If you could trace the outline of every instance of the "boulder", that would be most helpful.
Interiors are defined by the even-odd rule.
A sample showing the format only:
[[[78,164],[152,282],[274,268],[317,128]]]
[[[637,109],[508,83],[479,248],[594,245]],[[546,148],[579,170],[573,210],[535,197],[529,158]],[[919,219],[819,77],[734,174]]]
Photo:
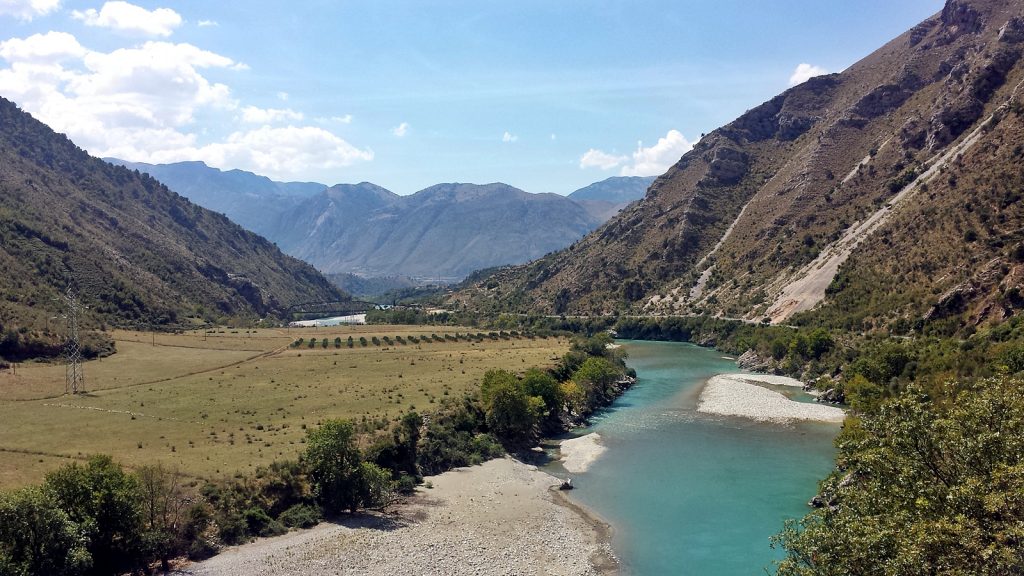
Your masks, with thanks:
[[[960,35],[978,33],[983,27],[983,20],[981,15],[970,3],[963,0],[948,0],[941,13],[940,18],[946,40],[951,41]]]
[[[1011,44],[1016,44],[1024,41],[1024,19],[1016,17],[1007,21],[999,30],[998,38],[1000,42]]]
[[[904,149],[912,149],[917,150],[922,148],[926,142],[927,134],[926,126],[920,119],[915,117],[907,120],[901,128],[899,134],[900,142]]]
[[[934,20],[927,20],[919,24],[910,30],[909,44],[911,47],[915,46],[921,42],[935,26],[938,23]]]
[[[746,175],[748,167],[748,158],[746,154],[734,148],[723,145],[712,150],[708,158],[709,168],[707,173],[700,183],[706,185],[718,185],[722,186],[736,184]]]

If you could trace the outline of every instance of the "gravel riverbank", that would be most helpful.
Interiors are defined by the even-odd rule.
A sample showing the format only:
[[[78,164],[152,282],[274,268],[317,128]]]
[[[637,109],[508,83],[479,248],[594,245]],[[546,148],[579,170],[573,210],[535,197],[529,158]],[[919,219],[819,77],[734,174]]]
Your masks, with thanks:
[[[441,574],[450,575],[549,575],[570,576],[617,574],[617,564],[609,545],[609,528],[554,490],[560,480],[533,467],[505,457],[471,468],[458,469],[427,479],[434,487],[419,489],[417,495],[385,515],[355,517],[228,549],[212,559],[185,567],[177,574],[200,576],[252,576],[347,575],[386,576]]]
[[[565,470],[571,473],[581,473],[586,471],[590,466],[606,449],[600,442],[600,436],[596,433],[591,433],[580,437],[564,440],[560,444],[561,461]]]
[[[787,398],[782,394],[758,384],[767,384],[783,386],[802,386],[798,380],[779,376],[738,374],[725,374],[715,376],[708,380],[700,396],[698,407],[698,412],[727,416],[743,417],[763,422],[787,423],[794,420],[806,420],[828,422],[843,422],[846,413],[840,408],[821,404],[796,402]]]

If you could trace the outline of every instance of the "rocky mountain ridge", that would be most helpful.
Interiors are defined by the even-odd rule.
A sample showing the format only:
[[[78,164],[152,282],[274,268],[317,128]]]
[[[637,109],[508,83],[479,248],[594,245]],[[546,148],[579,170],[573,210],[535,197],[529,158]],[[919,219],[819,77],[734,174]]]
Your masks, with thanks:
[[[500,183],[485,185],[436,185],[404,198],[372,183],[327,185],[297,182],[285,183],[240,170],[221,171],[197,161],[158,165],[111,160],[153,176],[193,202],[223,214],[278,244],[285,252],[304,259],[332,274],[357,274],[368,279],[397,277],[455,281],[480,268],[521,263],[567,246],[642,196],[653,178],[613,177],[575,191],[568,199],[552,194],[530,194]],[[418,234],[429,240],[429,247],[415,248],[405,240]],[[529,227],[540,231],[528,236],[509,232]],[[455,186],[459,192],[445,195],[438,191]],[[459,217],[441,217],[447,209]],[[428,231],[423,218],[433,218]]]
[[[368,183],[356,185],[337,185],[280,216],[281,228],[276,238],[281,248],[327,272],[351,272],[366,276],[405,276],[451,281],[458,280],[475,270],[501,264],[516,264],[568,245],[599,225],[604,220],[576,202],[555,194],[531,194],[501,183],[481,185],[457,183],[435,185],[409,196],[399,196]]]
[[[610,313],[618,310],[652,314],[706,314],[790,322],[812,314],[820,321],[859,327],[896,326],[902,329],[945,318],[978,322],[1014,314],[1021,258],[1020,203],[1014,192],[1022,181],[1020,158],[1024,133],[1021,98],[1024,5],[1006,0],[949,0],[943,10],[839,74],[817,77],[790,89],[708,135],[652,185],[646,197],[570,248],[519,268],[504,271],[458,296],[463,304],[483,308],[540,308],[557,313]]]
[[[222,170],[210,167],[200,161],[192,161],[167,164],[153,164],[120,160],[107,157],[107,161],[149,174],[182,196],[203,207],[225,215],[248,230],[264,236],[274,231],[280,213],[299,204],[305,199],[323,191],[328,186],[313,182],[278,182],[264,176],[241,170]]]

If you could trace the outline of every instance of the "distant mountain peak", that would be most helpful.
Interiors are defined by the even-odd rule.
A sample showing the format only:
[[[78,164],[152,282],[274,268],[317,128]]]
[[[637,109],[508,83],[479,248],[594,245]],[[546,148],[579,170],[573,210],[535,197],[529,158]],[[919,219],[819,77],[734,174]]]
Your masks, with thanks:
[[[567,196],[575,200],[596,200],[616,203],[627,203],[642,198],[651,184],[655,181],[656,177],[622,176],[614,176],[587,186],[575,191]]]

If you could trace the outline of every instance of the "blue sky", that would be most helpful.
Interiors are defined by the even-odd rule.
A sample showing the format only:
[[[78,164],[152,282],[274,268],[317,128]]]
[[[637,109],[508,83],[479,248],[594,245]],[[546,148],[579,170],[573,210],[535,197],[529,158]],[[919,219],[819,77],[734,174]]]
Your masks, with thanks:
[[[505,182],[532,192],[568,192],[611,175],[659,175],[699,138],[809,74],[840,71],[942,7],[942,0],[863,0],[858,2],[809,0],[632,1],[569,0],[465,1],[385,1],[199,2],[0,0],[0,93],[96,155],[151,162],[201,160],[223,169],[241,168],[283,180],[306,180],[327,183],[370,181],[405,195],[439,182]]]

